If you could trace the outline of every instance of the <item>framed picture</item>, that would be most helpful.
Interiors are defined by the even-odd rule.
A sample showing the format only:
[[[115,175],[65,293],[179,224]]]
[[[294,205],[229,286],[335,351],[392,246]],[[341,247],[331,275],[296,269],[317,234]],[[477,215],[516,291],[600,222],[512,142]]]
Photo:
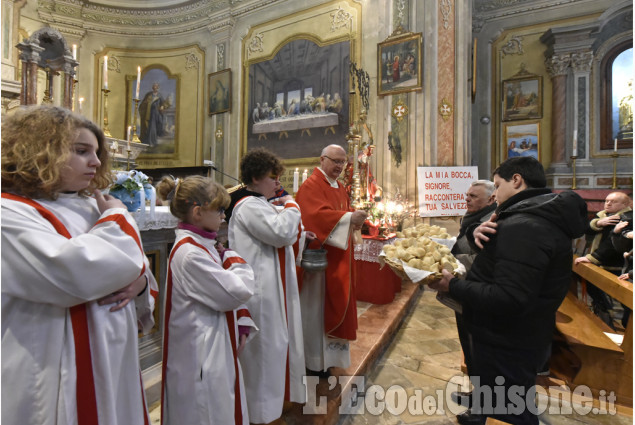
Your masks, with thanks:
[[[177,75],[172,75],[163,65],[153,65],[144,69],[139,87],[140,99],[136,127],[138,136],[141,142],[150,146],[143,153],[143,155],[173,155],[176,151],[176,136],[178,132],[178,119],[179,79]],[[129,79],[127,92],[129,93],[129,111],[134,111],[134,98],[136,79]],[[132,125],[133,117],[128,117],[127,125]]]
[[[422,38],[422,33],[407,33],[403,35],[393,36],[378,44],[378,77],[378,95],[381,96],[420,90],[422,86],[422,76],[421,72],[422,60],[421,54]]]
[[[529,119],[542,118],[542,76],[527,76],[529,77],[514,78],[503,81],[502,93],[503,95],[503,121],[525,120]]]
[[[540,121],[515,124],[504,123],[504,147],[505,152],[504,157],[506,159],[511,157],[524,156],[530,156],[540,160]]]
[[[249,62],[246,93],[248,94],[246,124],[247,150],[260,146],[265,147],[284,160],[309,157],[319,157],[323,148],[332,143],[338,143],[346,148],[346,136],[349,126],[349,68],[350,40],[321,44],[306,38],[296,38],[281,45],[274,56],[268,60]],[[295,62],[301,56],[303,63]]]
[[[227,112],[231,112],[231,108],[232,104],[231,99],[231,69],[226,69],[208,75],[208,97],[209,115],[212,115]]]

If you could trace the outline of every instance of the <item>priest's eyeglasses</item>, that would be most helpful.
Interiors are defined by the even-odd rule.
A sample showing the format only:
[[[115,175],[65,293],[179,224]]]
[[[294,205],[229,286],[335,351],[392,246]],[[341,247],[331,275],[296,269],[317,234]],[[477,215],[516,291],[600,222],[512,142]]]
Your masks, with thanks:
[[[326,155],[323,156],[327,158],[330,160],[335,164],[339,166],[345,165],[347,162],[347,160],[335,160]]]

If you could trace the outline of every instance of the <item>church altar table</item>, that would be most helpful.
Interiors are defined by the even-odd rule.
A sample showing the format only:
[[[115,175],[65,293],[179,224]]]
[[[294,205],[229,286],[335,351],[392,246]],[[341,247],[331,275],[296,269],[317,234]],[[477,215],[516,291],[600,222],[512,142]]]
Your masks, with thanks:
[[[396,293],[401,291],[401,278],[396,275],[388,265],[381,269],[377,257],[381,252],[384,245],[393,243],[396,238],[394,234],[386,238],[375,236],[362,235],[363,243],[354,245],[354,255],[356,271],[356,288],[357,300],[377,304],[387,304],[393,301]]]
[[[314,114],[298,115],[290,117],[286,117],[263,121],[253,124],[252,131],[255,134],[274,132],[278,132],[298,130],[313,128],[333,126],[338,124],[338,114],[330,112],[329,113],[319,114]]]

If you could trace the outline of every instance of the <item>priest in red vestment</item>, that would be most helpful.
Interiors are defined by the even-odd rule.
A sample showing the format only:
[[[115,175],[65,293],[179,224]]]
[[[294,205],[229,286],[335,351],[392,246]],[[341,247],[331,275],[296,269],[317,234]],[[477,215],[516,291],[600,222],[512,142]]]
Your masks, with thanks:
[[[302,283],[300,297],[305,344],[305,357],[308,369],[315,371],[326,371],[330,366],[347,368],[350,364],[348,341],[356,339],[357,319],[353,260],[352,231],[361,228],[368,214],[362,210],[354,211],[350,205],[350,200],[345,188],[337,179],[348,162],[346,151],[340,145],[328,145],[322,152],[320,159],[320,167],[315,168],[312,174],[301,186],[296,195],[296,201],[300,207],[305,230],[314,232],[318,237],[309,248],[318,248],[322,241],[327,252],[328,266],[324,272],[309,272],[298,268],[298,277]]]

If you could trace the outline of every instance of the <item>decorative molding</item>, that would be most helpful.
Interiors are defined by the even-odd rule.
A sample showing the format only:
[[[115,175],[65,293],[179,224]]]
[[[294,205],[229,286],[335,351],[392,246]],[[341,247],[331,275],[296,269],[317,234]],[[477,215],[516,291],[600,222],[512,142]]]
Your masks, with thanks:
[[[568,68],[571,62],[571,54],[554,54],[553,56],[545,60],[545,64],[547,71],[550,75],[551,79],[558,76],[566,76]]]
[[[393,106],[391,114],[398,122],[401,122],[408,114],[408,108],[401,98],[399,98],[399,100],[393,104]]]
[[[220,123],[219,123],[215,132],[215,137],[217,142],[222,142],[223,140],[224,133],[222,124]]]
[[[594,56],[592,51],[588,51],[584,52],[575,52],[571,53],[571,66],[575,72],[582,72],[589,73],[591,70]]]
[[[507,55],[515,55],[513,54],[523,55],[524,53],[522,42],[523,38],[522,36],[512,36],[508,42],[503,46],[502,46],[501,50],[503,57]]]
[[[331,26],[331,32],[335,31],[342,28],[348,28],[352,30],[353,17],[351,13],[344,10],[340,5],[337,10],[331,13],[330,16],[332,17]]]
[[[397,6],[398,14],[398,19],[399,21],[397,25],[407,29],[407,25],[405,25],[404,20],[404,13],[403,13],[405,6],[404,0],[398,0]]]
[[[187,70],[194,69],[198,69],[200,66],[200,58],[192,53],[190,53],[185,56],[186,61],[185,68]]]
[[[452,10],[452,0],[441,0],[440,4],[439,2],[439,7],[441,14],[443,18],[443,26],[445,30],[449,29],[450,25],[449,21],[451,12]]]
[[[248,53],[251,54],[258,52],[263,52],[264,33],[260,32],[261,33],[254,34],[248,45]]]
[[[120,61],[118,57],[114,55],[108,55],[108,71],[113,71],[119,73],[121,73],[120,66]]]
[[[447,98],[443,98],[438,108],[440,116],[446,121],[451,116],[453,112],[453,108],[451,104],[445,99]]]
[[[225,45],[226,44],[222,43],[217,45],[217,70],[220,70],[225,69]]]

